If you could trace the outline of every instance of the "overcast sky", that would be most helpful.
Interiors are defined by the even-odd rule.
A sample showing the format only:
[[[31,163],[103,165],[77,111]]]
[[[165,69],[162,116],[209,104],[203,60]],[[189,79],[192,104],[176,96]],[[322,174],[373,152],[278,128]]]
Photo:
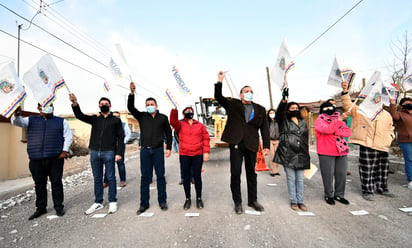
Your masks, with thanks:
[[[110,57],[115,54],[114,45],[118,43],[122,45],[132,78],[137,84],[138,94],[135,105],[142,110],[145,98],[152,96],[158,100],[160,112],[168,114],[171,107],[165,99],[165,91],[168,87],[182,108],[201,97],[212,97],[218,70],[228,70],[237,89],[250,84],[255,91],[255,101],[269,108],[266,72],[266,67],[273,68],[282,39],[286,39],[296,66],[288,75],[291,100],[302,102],[325,100],[340,90],[326,85],[335,55],[340,59],[341,67],[353,69],[356,73],[355,88],[363,77],[368,79],[375,70],[380,70],[385,78],[389,76],[393,58],[390,44],[403,38],[406,31],[412,36],[412,0],[364,0],[337,24],[304,52],[299,53],[360,0],[336,0],[254,1],[232,0],[186,1],[66,0],[47,0],[48,5],[37,16],[40,0],[0,0],[2,4],[29,20],[34,17],[33,22],[93,58],[86,56],[0,6],[0,30],[17,36],[17,24],[23,24],[21,38],[91,72],[87,72],[57,58],[54,59],[70,90],[77,95],[81,107],[84,112],[98,112],[97,102],[102,95],[112,99],[113,110],[124,110],[129,81],[115,82],[107,68]],[[17,62],[17,40],[0,31],[0,66],[11,60]],[[22,42],[20,58],[20,72],[21,76],[45,53]],[[71,110],[67,89],[59,89],[55,107],[57,113],[70,114]],[[182,78],[192,93],[192,98],[184,97],[178,90],[171,70],[176,64]],[[35,102],[28,88],[29,95],[25,103],[25,109],[35,110]],[[276,106],[281,95],[279,88],[274,88],[272,94]],[[103,90],[103,78],[108,80],[112,89],[107,95]],[[229,95],[228,87],[224,84],[225,94]]]

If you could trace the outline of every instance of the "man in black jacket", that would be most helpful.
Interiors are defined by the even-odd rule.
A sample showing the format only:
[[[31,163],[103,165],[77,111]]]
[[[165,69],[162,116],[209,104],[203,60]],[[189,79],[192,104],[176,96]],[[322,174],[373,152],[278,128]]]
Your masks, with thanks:
[[[258,211],[263,211],[264,207],[257,202],[257,175],[254,169],[256,161],[256,157],[259,146],[259,129],[263,140],[264,155],[269,154],[270,141],[268,123],[265,108],[260,105],[253,102],[253,91],[251,87],[245,85],[240,92],[240,99],[226,99],[222,94],[222,82],[224,78],[224,74],[221,70],[218,75],[218,81],[215,85],[215,99],[225,108],[228,115],[228,119],[221,140],[229,143],[230,151],[230,161],[231,181],[230,185],[235,206],[234,210],[238,214],[243,213],[241,191],[241,171],[243,159],[245,160],[245,167],[247,180],[248,198],[248,205]]]
[[[124,133],[120,119],[112,115],[110,111],[111,103],[108,98],[102,97],[99,101],[100,113],[97,115],[87,115],[83,114],[77,102],[76,96],[70,92],[69,97],[72,103],[72,108],[76,118],[91,125],[92,126],[89,147],[91,151],[90,155],[90,159],[94,181],[94,186],[95,202],[90,208],[85,211],[85,214],[90,214],[103,208],[103,166],[104,164],[109,186],[108,198],[109,196],[109,208],[108,213],[115,213],[117,210],[117,193],[115,171],[115,161],[120,161],[123,148],[123,146],[116,144],[122,144],[124,137]]]
[[[158,198],[159,207],[164,211],[168,210],[167,201],[166,185],[165,176],[165,165],[164,156],[169,157],[171,153],[172,139],[172,131],[167,116],[158,112],[157,107],[157,103],[155,99],[150,97],[146,99],[145,103],[147,111],[143,112],[136,109],[134,105],[136,85],[131,81],[130,86],[131,91],[128,97],[128,110],[139,122],[141,134],[141,149],[140,153],[141,171],[140,200],[140,207],[137,211],[138,216],[149,208],[150,191],[149,193],[150,183],[153,176],[153,168],[155,171],[157,180]],[[163,145],[166,138],[166,151],[165,153]]]

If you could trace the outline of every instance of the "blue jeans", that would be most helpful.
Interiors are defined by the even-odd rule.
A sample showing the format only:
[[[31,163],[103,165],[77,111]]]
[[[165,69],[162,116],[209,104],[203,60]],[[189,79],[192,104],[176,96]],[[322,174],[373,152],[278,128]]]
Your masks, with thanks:
[[[126,180],[126,175],[125,160],[125,152],[126,146],[127,145],[123,144],[123,153],[121,155],[122,159],[116,162],[117,164],[120,180],[121,181],[125,182]],[[105,172],[104,177],[104,183],[106,183],[108,182],[107,177]]]
[[[105,168],[106,174],[109,186],[109,193],[108,191],[109,202],[116,202],[117,200],[116,196],[117,194],[116,182],[115,171],[115,151],[103,151],[91,150],[90,157],[91,166],[94,179],[94,185],[95,203],[103,203],[103,165]]]
[[[408,182],[411,182],[412,180],[412,143],[410,142],[406,142],[404,143],[399,143],[399,147],[401,148],[404,158],[405,164],[405,172],[407,176]]]
[[[152,148],[142,147],[140,152],[141,174],[140,197],[140,206],[142,207],[149,208],[150,191],[150,183],[152,179],[153,175],[153,168],[155,171],[157,180],[158,198],[158,203],[161,204],[166,203],[167,196],[166,191],[165,170],[164,151],[163,147],[156,148]]]
[[[303,204],[304,202],[303,187],[304,187],[303,180],[304,174],[304,170],[302,169],[293,169],[286,166],[284,166],[284,169],[286,174],[288,190],[291,204]]]

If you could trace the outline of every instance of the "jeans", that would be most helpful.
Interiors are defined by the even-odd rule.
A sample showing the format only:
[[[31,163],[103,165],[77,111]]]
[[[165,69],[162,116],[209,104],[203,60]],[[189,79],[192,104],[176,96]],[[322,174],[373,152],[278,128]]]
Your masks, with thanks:
[[[284,166],[284,169],[286,174],[288,190],[291,204],[303,204],[304,202],[303,187],[304,187],[303,180],[304,174],[304,170],[302,169],[293,169],[286,166]]]
[[[164,149],[163,147],[155,148],[142,147],[140,152],[141,174],[140,197],[140,206],[145,208],[149,208],[150,191],[150,183],[152,179],[153,175],[153,168],[155,171],[157,180],[158,198],[158,202],[161,206],[161,204],[166,203],[167,195],[166,191],[165,170]]]
[[[116,196],[117,194],[116,182],[115,171],[115,151],[103,151],[91,150],[90,157],[91,166],[94,179],[94,185],[95,203],[103,203],[103,166],[104,166],[106,173],[109,186],[109,193],[108,191],[109,202],[116,202],[117,200]]]
[[[52,197],[55,209],[58,210],[63,209],[63,203],[64,199],[62,179],[63,171],[64,159],[50,158],[51,159],[30,160],[29,164],[29,168],[32,175],[33,180],[35,184],[36,200],[36,205],[37,209],[47,209],[47,180],[49,176],[51,184],[52,193]]]
[[[186,198],[189,199],[191,198],[191,178],[194,178],[196,194],[196,198],[201,198],[202,194],[202,182],[201,173],[203,161],[203,155],[190,156],[186,156],[180,155],[180,157],[179,158],[183,173],[183,184]]]
[[[407,142],[405,143],[399,143],[399,147],[401,148],[404,158],[405,164],[405,172],[407,176],[408,182],[411,182],[412,180],[412,144],[411,142]]]
[[[125,182],[126,180],[126,175],[125,160],[125,152],[126,146],[127,145],[123,144],[123,151],[121,155],[122,158],[116,162],[117,164],[120,180],[121,181]],[[106,171],[104,174],[104,183],[106,183],[108,182],[106,174]]]

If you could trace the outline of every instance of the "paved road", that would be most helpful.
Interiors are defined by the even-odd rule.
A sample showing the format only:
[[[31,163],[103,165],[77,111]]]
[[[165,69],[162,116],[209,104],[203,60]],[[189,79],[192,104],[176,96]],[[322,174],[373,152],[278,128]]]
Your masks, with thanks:
[[[0,210],[0,247],[412,247],[412,217],[398,210],[401,207],[412,207],[412,192],[405,187],[405,176],[399,171],[390,176],[390,189],[399,196],[393,199],[377,195],[375,202],[364,201],[360,195],[359,177],[356,168],[356,156],[350,156],[350,169],[352,173],[347,184],[346,197],[352,203],[348,206],[337,203],[334,207],[327,205],[323,199],[323,189],[319,172],[310,180],[305,180],[305,203],[316,216],[300,216],[289,207],[285,176],[282,170],[280,177],[271,178],[267,172],[258,172],[258,199],[266,209],[260,216],[246,214],[238,215],[234,214],[229,185],[229,173],[228,148],[212,149],[211,160],[204,165],[203,181],[204,209],[198,210],[194,207],[187,211],[183,211],[184,195],[182,186],[178,185],[179,177],[178,155],[174,153],[167,161],[167,184],[169,211],[161,211],[157,203],[157,189],[151,189],[151,208],[147,211],[153,213],[153,217],[141,217],[136,215],[138,204],[140,178],[138,152],[131,154],[127,163],[128,185],[118,193],[119,212],[101,219],[96,219],[84,215],[84,211],[93,203],[92,178],[90,172],[83,175],[80,183],[65,188],[65,197],[66,215],[60,218],[48,219],[55,213],[49,206],[49,214],[33,221],[27,221],[28,216],[34,211],[34,200],[17,205],[6,210]],[[348,211],[365,210],[370,214],[363,216],[354,216]],[[246,183],[243,172],[242,189],[244,202],[246,202]],[[200,217],[184,217],[187,212],[200,214]],[[312,153],[312,161],[317,164],[317,156]],[[107,206],[99,212],[104,214],[107,210]],[[245,205],[245,210],[253,210]],[[104,194],[107,200],[107,189]]]

